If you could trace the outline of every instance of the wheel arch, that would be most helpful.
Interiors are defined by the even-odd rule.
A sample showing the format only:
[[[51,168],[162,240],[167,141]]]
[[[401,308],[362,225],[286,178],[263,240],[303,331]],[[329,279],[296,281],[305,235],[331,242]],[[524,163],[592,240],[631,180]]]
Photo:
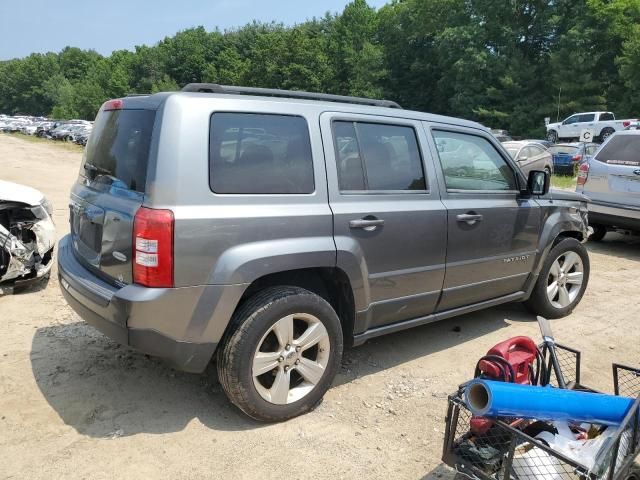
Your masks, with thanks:
[[[353,339],[355,316],[355,303],[352,286],[349,277],[342,269],[335,267],[313,267],[287,270],[266,274],[256,279],[247,287],[235,308],[234,312],[240,308],[247,300],[264,289],[276,286],[293,286],[303,288],[316,294],[326,300],[336,312],[341,322],[345,344],[351,345]]]

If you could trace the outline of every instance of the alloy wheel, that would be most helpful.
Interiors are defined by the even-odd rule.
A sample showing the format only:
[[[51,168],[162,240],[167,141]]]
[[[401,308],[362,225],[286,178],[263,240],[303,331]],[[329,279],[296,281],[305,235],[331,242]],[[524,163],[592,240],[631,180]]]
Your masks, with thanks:
[[[255,388],[262,398],[271,403],[281,405],[293,403],[303,398],[312,391],[322,378],[328,365],[330,354],[330,341],[328,332],[322,322],[315,316],[303,312],[285,316],[272,325],[260,341],[253,358],[252,373]]]
[[[578,254],[572,251],[567,251],[560,255],[553,263],[550,270],[547,282],[547,296],[554,308],[564,308],[571,304],[579,294],[584,278],[584,269],[582,260]]]

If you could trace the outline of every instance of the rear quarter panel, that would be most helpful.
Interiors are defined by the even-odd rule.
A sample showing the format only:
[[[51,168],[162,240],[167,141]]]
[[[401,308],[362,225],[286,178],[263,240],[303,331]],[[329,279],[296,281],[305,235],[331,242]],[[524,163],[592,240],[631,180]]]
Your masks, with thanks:
[[[200,94],[180,94],[168,98],[161,109],[162,121],[156,161],[149,174],[145,205],[155,208],[170,208],[175,214],[174,273],[176,286],[247,284],[264,275],[290,269],[335,265],[335,247],[332,235],[332,215],[328,204],[323,150],[318,125],[318,114],[313,108],[302,108],[294,103],[278,103],[253,100],[234,101],[234,97],[224,98],[207,96]],[[215,112],[277,113],[304,117],[310,128],[311,146],[314,158],[315,193],[307,195],[257,195],[215,194],[209,187],[209,128],[211,115]]]

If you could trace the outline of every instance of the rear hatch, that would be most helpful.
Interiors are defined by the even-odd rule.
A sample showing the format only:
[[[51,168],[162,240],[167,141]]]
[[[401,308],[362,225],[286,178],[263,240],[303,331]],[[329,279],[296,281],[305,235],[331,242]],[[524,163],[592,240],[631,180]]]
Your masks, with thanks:
[[[640,134],[630,134],[625,132],[616,134],[599,150],[589,163],[589,170],[588,179],[584,187],[584,193],[589,196],[592,200],[618,204],[626,206],[640,207]]]
[[[106,102],[99,112],[86,148],[78,180],[71,191],[70,216],[72,242],[75,255],[84,265],[106,281],[114,285],[124,285],[132,282],[132,234],[134,217],[144,200],[150,146],[156,111],[147,109],[123,109],[123,100]]]

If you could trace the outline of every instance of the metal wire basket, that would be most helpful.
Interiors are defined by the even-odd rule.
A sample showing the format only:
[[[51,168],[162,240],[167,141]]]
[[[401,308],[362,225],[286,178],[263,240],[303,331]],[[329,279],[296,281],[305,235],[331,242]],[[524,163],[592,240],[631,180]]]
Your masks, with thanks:
[[[640,370],[621,365],[613,364],[614,394],[637,398],[623,422],[599,449],[591,466],[584,465],[556,450],[534,437],[537,429],[545,429],[544,423],[512,418],[501,418],[494,421],[486,433],[480,435],[470,432],[471,413],[465,406],[462,398],[463,387],[449,397],[442,461],[468,477],[490,480],[505,480],[509,479],[528,480],[536,479],[555,480],[587,479],[592,480],[620,480],[631,478],[630,470],[636,457],[640,452]],[[565,382],[573,389],[594,391],[580,384],[580,352],[565,346],[557,345],[557,352]],[[544,358],[548,362],[548,352],[543,351]],[[551,384],[556,384],[556,380],[552,375]]]

